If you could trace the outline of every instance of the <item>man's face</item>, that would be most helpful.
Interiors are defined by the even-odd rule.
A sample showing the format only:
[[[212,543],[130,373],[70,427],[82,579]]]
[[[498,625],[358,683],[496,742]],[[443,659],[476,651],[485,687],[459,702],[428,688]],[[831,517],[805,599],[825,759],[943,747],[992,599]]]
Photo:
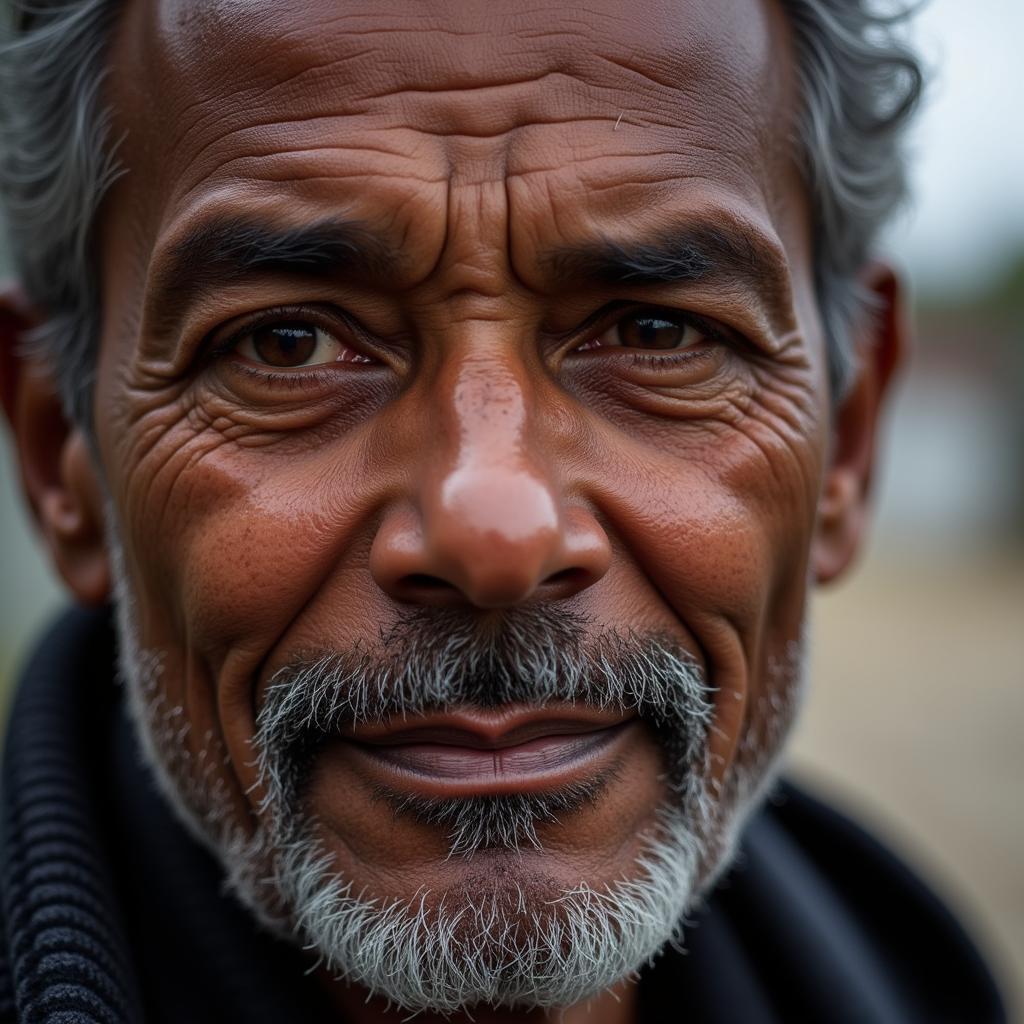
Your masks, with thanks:
[[[791,156],[794,73],[782,15],[758,0],[674,0],[501,8],[491,3],[166,3],[127,4],[113,47],[111,88],[127,171],[103,207],[103,333],[96,402],[98,445],[122,548],[137,647],[151,655],[150,712],[177,726],[177,782],[198,815],[212,798],[243,835],[266,825],[268,780],[255,732],[273,682],[308,684],[311,662],[342,687],[363,653],[386,710],[397,708],[387,682],[439,632],[497,652],[505,668],[467,673],[456,649],[446,654],[462,682],[456,707],[406,694],[414,714],[363,723],[341,717],[302,751],[300,813],[334,872],[372,901],[410,901],[503,879],[523,892],[609,886],[632,878],[676,786],[668,741],[637,700],[572,702],[556,679],[546,706],[522,670],[503,704],[487,688],[521,652],[564,642],[578,652],[661,650],[690,665],[714,716],[687,768],[713,800],[737,789],[737,772],[760,770],[780,738],[800,628],[829,424],[824,343],[814,298],[806,203]],[[585,796],[532,823],[536,840],[513,852],[493,836],[452,857],[452,820],[459,806],[585,791]],[[716,821],[694,884],[713,872],[728,822]],[[517,647],[504,641],[511,623],[528,636]]]

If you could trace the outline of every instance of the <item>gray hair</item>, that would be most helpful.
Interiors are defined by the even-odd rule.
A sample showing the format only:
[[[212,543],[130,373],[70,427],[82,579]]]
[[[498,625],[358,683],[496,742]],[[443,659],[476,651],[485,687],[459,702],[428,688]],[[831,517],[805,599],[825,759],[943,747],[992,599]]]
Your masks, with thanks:
[[[53,367],[56,384],[69,416],[92,434],[92,403],[101,314],[95,245],[97,211],[118,170],[111,112],[104,104],[105,53],[121,0],[13,0],[11,30],[0,46],[0,184],[15,263],[29,297],[49,317],[29,341],[33,349]],[[883,225],[905,193],[906,178],[900,140],[923,87],[920,65],[898,31],[906,12],[882,13],[871,0],[781,0],[793,32],[802,100],[793,136],[811,204],[815,249],[815,284],[827,341],[831,391],[842,396],[856,366],[852,329],[866,306],[856,280]]]

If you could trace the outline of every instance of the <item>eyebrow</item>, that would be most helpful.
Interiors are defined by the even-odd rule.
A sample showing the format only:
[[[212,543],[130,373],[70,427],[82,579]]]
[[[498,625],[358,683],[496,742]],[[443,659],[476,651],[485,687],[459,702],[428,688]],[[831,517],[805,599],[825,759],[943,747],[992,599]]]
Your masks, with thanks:
[[[664,229],[652,238],[632,241],[603,238],[597,241],[550,250],[541,258],[556,282],[565,285],[572,283],[610,285],[662,285],[697,283],[713,279],[732,279],[741,281],[760,295],[771,312],[781,314],[787,306],[790,294],[788,266],[780,247],[758,231],[741,226],[697,222]]]
[[[150,285],[150,311],[155,332],[174,329],[183,305],[197,294],[209,293],[258,273],[312,277],[327,277],[344,272],[364,278],[382,277],[393,271],[402,259],[400,253],[366,228],[361,222],[327,219],[303,226],[282,228],[240,217],[216,218],[193,228],[162,257],[159,268]]]
[[[156,335],[176,331],[184,307],[198,294],[210,293],[259,273],[323,278],[344,273],[366,279],[388,277],[403,263],[402,253],[359,222],[332,218],[297,227],[280,227],[239,216],[214,218],[189,230],[163,257],[150,285],[147,303],[151,328]],[[696,221],[663,230],[652,238],[635,240],[600,239],[541,252],[537,262],[545,268],[552,284],[651,286],[701,282],[713,279],[739,279],[761,296],[770,312],[783,317],[790,294],[788,269],[779,248],[759,232],[746,227]]]

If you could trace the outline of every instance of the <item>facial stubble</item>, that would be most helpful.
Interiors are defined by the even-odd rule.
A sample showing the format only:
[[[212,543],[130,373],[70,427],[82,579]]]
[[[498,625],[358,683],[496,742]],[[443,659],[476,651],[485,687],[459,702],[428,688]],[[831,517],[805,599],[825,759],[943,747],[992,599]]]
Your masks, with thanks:
[[[592,639],[581,619],[553,610],[511,613],[500,630],[481,631],[466,614],[415,613],[371,647],[304,653],[276,673],[262,697],[255,741],[263,797],[254,829],[241,826],[211,751],[203,771],[181,753],[189,722],[164,696],[162,655],[140,647],[127,580],[115,545],[121,671],[144,750],[172,807],[223,864],[228,887],[267,927],[317,954],[330,971],[410,1010],[452,1011],[477,1005],[556,1008],[581,1001],[630,976],[679,936],[684,914],[728,862],[742,823],[765,789],[773,750],[755,757],[723,787],[711,788],[707,738],[713,719],[712,693],[693,658],[662,638],[609,632]],[[409,899],[372,898],[341,875],[324,829],[309,809],[306,791],[317,747],[353,724],[457,706],[543,705],[556,699],[637,713],[657,737],[665,758],[668,799],[655,812],[630,874],[608,883],[567,887],[535,869],[526,875],[514,857],[521,847],[542,853],[541,829],[570,828],[578,810],[601,800],[610,777],[555,793],[460,800],[387,800],[394,814],[446,832],[450,856],[465,862],[461,883],[442,892],[421,890]],[[784,730],[790,707],[772,709],[776,739]],[[795,677],[778,690],[793,695]]]

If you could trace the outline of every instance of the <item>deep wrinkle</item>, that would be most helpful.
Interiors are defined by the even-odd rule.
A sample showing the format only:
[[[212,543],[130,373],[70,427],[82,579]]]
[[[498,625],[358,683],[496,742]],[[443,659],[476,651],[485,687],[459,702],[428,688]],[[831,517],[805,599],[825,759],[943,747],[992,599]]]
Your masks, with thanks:
[[[548,0],[497,10],[490,0],[347,1],[86,0],[23,11],[23,33],[0,45],[0,134],[15,140],[0,167],[23,284],[0,293],[0,395],[15,431],[26,491],[58,570],[80,602],[115,601],[122,690],[170,806],[217,857],[226,888],[314,967],[321,995],[354,1024],[393,1020],[631,1024],[672,968],[632,981],[688,927],[690,911],[730,863],[738,834],[763,799],[799,699],[807,589],[843,573],[863,537],[879,406],[902,350],[898,280],[869,252],[906,179],[898,139],[919,93],[920,69],[889,18],[867,0],[591,0],[585,12]],[[198,904],[142,877],[185,835],[136,835],[148,855],[116,873],[120,909],[173,930]],[[18,1003],[72,999],[58,956],[12,958]],[[419,773],[344,757],[383,733]],[[69,738],[57,715],[92,655],[52,688],[47,731]],[[738,970],[717,950],[707,977],[736,990],[753,951],[744,942]],[[601,759],[572,756],[593,725],[622,729]],[[797,967],[775,972],[785,1005],[820,979]],[[221,958],[178,942],[199,982],[215,982]],[[150,781],[132,772],[106,795],[102,826],[120,828],[105,810]],[[758,823],[749,833],[753,857],[786,868]],[[94,775],[77,764],[78,730],[64,776],[75,793]],[[816,873],[800,864],[792,934]],[[439,747],[482,770],[435,772]],[[4,887],[13,922],[36,899]],[[811,960],[835,964],[828,940]],[[71,952],[86,986],[99,979]],[[765,814],[787,834],[786,810]]]
[[[147,298],[146,333],[155,338],[174,337],[191,303],[229,287],[239,288],[248,279],[265,280],[269,275],[310,282],[340,278],[352,284],[400,286],[404,292],[422,281],[407,278],[408,254],[359,222],[331,221],[288,228],[222,215],[196,226],[155,254]],[[638,290],[700,284],[710,287],[741,287],[756,297],[772,325],[783,325],[790,319],[787,271],[777,244],[750,225],[727,226],[727,214],[699,210],[682,219],[678,230],[660,229],[652,238],[586,240],[536,255],[536,264],[544,272],[518,276],[546,295],[568,290],[585,293],[616,285]]]
[[[127,6],[111,48],[109,91],[130,170],[111,189],[104,213],[101,259],[105,312],[95,403],[96,445],[122,550],[121,588],[137,626],[138,666],[160,664],[147,691],[156,707],[183,709],[173,758],[209,774],[182,787],[200,821],[214,802],[221,821],[251,840],[269,826],[266,781],[254,759],[259,694],[304,652],[372,649],[385,635],[422,611],[441,635],[453,609],[501,636],[516,612],[566,610],[593,643],[607,633],[659,638],[701,666],[714,719],[698,775],[712,805],[682,847],[696,880],[675,887],[659,908],[671,931],[681,892],[696,891],[728,857],[730,818],[786,732],[791,705],[760,698],[796,687],[796,670],[770,680],[769,668],[800,642],[808,579],[841,571],[858,539],[869,461],[873,377],[858,414],[832,419],[806,191],[788,148],[780,146],[776,125],[796,93],[783,15],[760,0],[727,0],[712,16],[697,0],[645,3],[635,19],[600,1],[588,21],[585,48],[557,5],[493,16],[493,7],[468,0],[456,12],[413,5],[350,12],[312,0],[298,22],[273,4],[238,8],[215,2],[189,8],[164,0]],[[449,858],[444,824],[391,813],[368,782],[314,750],[305,834],[342,884],[405,906],[417,893],[462,893],[473,873],[459,858]],[[501,883],[526,893],[628,885],[639,874],[667,808],[663,758],[654,737],[637,742],[593,800],[543,829],[543,848],[509,864]],[[230,348],[189,372],[188,353],[271,310],[337,309],[404,358],[272,373]],[[672,311],[735,332],[749,344],[709,337],[687,359],[609,346],[545,359],[544,343],[616,301]],[[358,278],[351,238],[324,238],[325,225],[353,224],[400,250],[401,263],[371,281]],[[195,241],[174,309],[175,354],[156,328],[165,257],[191,233]],[[206,235],[218,285],[204,291],[184,280],[202,267],[205,224],[257,225],[242,240]],[[324,985],[351,1015],[380,1019],[365,993]],[[613,999],[600,1004],[608,1021],[623,1019]],[[872,352],[896,351],[890,332]]]

